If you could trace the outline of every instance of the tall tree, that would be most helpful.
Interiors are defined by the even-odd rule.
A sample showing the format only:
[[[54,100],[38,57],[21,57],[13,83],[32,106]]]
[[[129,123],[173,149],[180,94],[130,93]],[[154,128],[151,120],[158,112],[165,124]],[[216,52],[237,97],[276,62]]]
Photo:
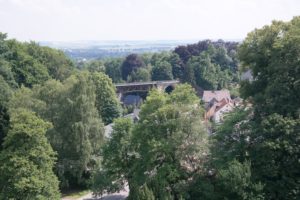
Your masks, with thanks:
[[[102,169],[96,172],[94,177],[93,184],[93,191],[95,195],[100,196],[107,192],[112,193],[121,190],[129,179],[131,179],[132,175],[131,169],[134,164],[134,158],[133,149],[131,143],[132,131],[133,125],[131,119],[127,118],[119,118],[114,121],[113,129],[110,140],[104,145],[102,150],[103,154]]]
[[[286,23],[278,21],[274,21],[271,26],[266,26],[262,29],[258,29],[248,34],[248,35],[239,49],[239,57],[244,67],[252,70],[254,81],[250,83],[248,82],[243,83],[242,92],[244,98],[252,96],[254,102],[257,116],[265,116],[269,114],[276,113],[286,116],[290,116],[294,118],[298,118],[300,104],[298,100],[300,97],[300,84],[299,79],[300,75],[299,62],[299,50],[300,39],[298,36],[300,29],[300,17],[296,17],[290,22]]]
[[[199,100],[192,89],[190,85],[178,86],[170,95],[163,94],[157,91],[151,92],[141,110],[139,122],[133,131],[134,143],[136,146],[136,152],[138,156],[137,163],[134,167],[134,184],[142,186],[145,182],[153,192],[156,198],[161,199],[165,199],[170,197],[179,199],[184,196],[184,188],[187,187],[189,180],[197,173],[203,170],[203,165],[207,152],[207,143],[206,134],[200,122],[202,117],[202,111],[198,106]]]
[[[105,73],[111,78],[114,83],[118,83],[122,82],[121,68],[123,60],[124,59],[120,59],[114,58],[113,59],[109,59],[104,62],[105,68]]]
[[[252,82],[244,82],[241,87],[242,94],[244,98],[248,98],[252,103],[254,108],[254,114],[252,120],[252,134],[248,139],[251,144],[251,148],[249,154],[254,177],[265,185],[264,190],[266,194],[266,199],[298,199],[300,194],[299,170],[294,170],[300,168],[299,161],[300,148],[299,125],[300,121],[299,116],[300,105],[299,101],[300,93],[300,86],[299,82],[300,72],[300,52],[300,17],[296,17],[289,22],[274,21],[271,25],[265,26],[261,29],[257,29],[250,33],[239,48],[239,56],[244,68],[251,69],[254,79]]]
[[[103,124],[95,106],[96,98],[94,84],[87,73],[82,73],[75,76],[71,76],[64,84],[64,88],[60,94],[58,115],[53,118],[54,119],[53,123],[54,127],[49,133],[50,142],[58,153],[58,160],[56,169],[62,185],[62,187],[68,187],[85,186],[90,176],[90,171],[97,166],[99,158],[98,156],[100,148],[103,143],[103,136],[104,132],[103,128]]]
[[[149,70],[150,69],[144,68],[140,68],[135,71],[137,72],[130,73],[132,74],[128,77],[128,81],[131,82],[144,82],[149,81],[151,80],[151,76]]]
[[[7,135],[9,127],[10,121],[10,116],[9,116],[7,108],[1,104],[0,105],[0,152],[2,149],[2,144],[6,135]]]
[[[123,63],[121,68],[122,74],[122,79],[126,81],[128,77],[131,73],[136,71],[138,68],[145,67],[145,64],[139,55],[135,54],[131,54],[129,55],[128,55]]]
[[[156,81],[159,80],[171,80],[173,79],[172,68],[171,64],[166,61],[164,61],[157,63],[152,69],[152,80]]]
[[[91,77],[96,89],[95,91],[96,95],[96,107],[104,123],[107,124],[112,123],[113,119],[117,118],[120,116],[121,112],[121,108],[120,103],[117,98],[115,88],[113,84],[111,79],[106,75],[102,73],[92,73]]]
[[[177,79],[184,80],[184,65],[181,60],[179,56],[177,55],[179,54],[173,53],[172,53],[168,59],[168,61],[172,66],[172,72],[174,79]]]
[[[58,160],[55,169],[60,181],[62,188],[84,187],[90,177],[90,170],[97,166],[99,158],[98,154],[100,147],[103,142],[103,124],[97,110],[95,105],[96,101],[95,88],[94,83],[87,72],[84,72],[79,74],[71,76],[63,83],[53,80],[48,81],[42,86],[35,86],[32,92],[31,99],[41,106],[33,107],[41,116],[51,122],[54,127],[47,132],[49,140],[54,149],[58,154]],[[34,107],[42,107],[45,109],[37,109]],[[27,105],[27,101],[21,105]]]
[[[50,128],[51,124],[40,119],[34,113],[24,110],[18,110],[18,112],[12,114],[11,124],[11,128],[8,133],[3,144],[3,149],[0,153],[0,160],[1,164],[0,169],[1,176],[0,177],[0,199],[60,199],[60,196],[58,188],[58,181],[52,170],[55,160],[55,154],[47,140],[45,134],[47,129]]]

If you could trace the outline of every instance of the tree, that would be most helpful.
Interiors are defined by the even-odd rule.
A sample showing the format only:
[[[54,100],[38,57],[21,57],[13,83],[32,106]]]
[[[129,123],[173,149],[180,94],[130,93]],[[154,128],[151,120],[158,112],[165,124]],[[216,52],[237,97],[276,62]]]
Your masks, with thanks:
[[[43,86],[35,86],[31,95],[43,104],[44,109],[37,111],[41,116],[49,121],[53,123],[53,128],[47,131],[47,135],[53,148],[58,154],[58,159],[55,167],[55,171],[61,183],[61,188],[66,188],[85,187],[90,178],[92,170],[98,166],[99,162],[99,154],[100,148],[103,143],[104,127],[100,116],[95,105],[96,101],[95,86],[93,81],[88,72],[84,72],[71,76],[62,83],[54,80],[47,81]],[[26,106],[26,103],[21,104]]]
[[[59,93],[60,99],[56,102],[52,102],[59,106],[58,115],[54,117],[52,122],[54,126],[48,133],[53,149],[58,152],[58,161],[56,167],[56,171],[61,182],[63,188],[81,186],[85,187],[91,175],[91,170],[97,167],[99,160],[99,154],[100,148],[103,143],[104,127],[95,105],[96,99],[95,90],[93,82],[89,77],[89,73],[82,73],[72,76],[65,81],[63,90]],[[53,109],[48,111],[53,113]]]
[[[40,116],[46,110],[46,106],[45,102],[36,97],[33,91],[29,88],[22,86],[22,87],[15,91],[13,95],[8,104],[9,110],[12,111],[21,108],[25,109],[30,110],[39,114]]]
[[[15,81],[13,74],[11,70],[11,66],[9,62],[5,61],[4,59],[0,59],[0,77],[1,75],[6,82],[11,88],[17,88],[18,86],[16,82]]]
[[[71,60],[67,58],[63,52],[58,50],[52,49],[48,47],[40,47],[37,43],[33,42],[26,42],[22,43],[17,41],[13,39],[9,40],[6,39],[6,34],[0,33],[0,73],[7,82],[12,88],[23,85],[27,87],[31,87],[36,84],[41,84],[51,78],[60,80],[64,80],[71,75],[72,71],[74,70],[74,66]]]
[[[100,60],[93,60],[89,62],[85,65],[87,65],[86,68],[88,71],[93,72],[105,72],[105,67],[102,61]]]
[[[128,81],[131,82],[146,82],[151,80],[151,76],[149,70],[146,68],[138,68],[136,72],[130,73],[132,74],[128,76]]]
[[[252,97],[257,116],[266,116],[273,113],[277,113],[286,116],[291,116],[294,118],[299,118],[299,109],[300,105],[298,100],[300,96],[300,84],[299,79],[300,75],[299,68],[299,62],[298,60],[300,48],[299,49],[300,40],[298,37],[298,33],[300,29],[300,17],[296,17],[291,21],[286,23],[279,21],[274,21],[271,26],[266,26],[261,29],[255,30],[249,34],[239,49],[238,55],[244,67],[252,70],[254,81],[250,83],[243,83],[242,94],[244,98]]]
[[[47,67],[41,63],[41,62],[30,55],[28,54],[26,44],[21,43],[14,40],[10,40],[6,41],[9,47],[11,53],[6,56],[6,60],[11,63],[12,63],[11,68],[12,71],[14,75],[15,79],[19,86],[24,85],[27,87],[31,87],[35,84],[39,84],[44,82],[50,78]]]
[[[104,62],[105,69],[105,73],[111,78],[114,83],[118,83],[122,82],[121,67],[123,61],[124,60],[115,58],[113,59],[109,59]]]
[[[173,53],[172,53],[168,60],[169,62],[172,66],[172,72],[174,79],[178,79],[183,80],[184,78],[184,65],[181,60],[179,56],[177,55],[179,54]]]
[[[163,62],[160,62],[152,68],[152,80],[156,81],[159,80],[171,80],[173,79],[172,68],[171,64],[166,61],[161,61]]]
[[[174,53],[178,58],[174,57],[169,61],[172,65],[173,69],[173,74],[175,78],[179,77],[183,81],[205,90],[212,90],[217,89],[228,88],[233,81],[236,83],[238,81],[237,66],[237,54],[236,56],[237,42],[225,42],[221,40],[214,42],[209,40],[205,40],[197,43],[185,46],[180,46],[174,49]]]
[[[39,63],[47,68],[48,73],[51,78],[62,81],[69,77],[74,69],[74,65],[72,61],[65,55],[63,51],[47,47],[43,47],[38,44],[34,42],[29,42],[31,43],[23,43],[24,47],[25,45],[26,53],[29,55],[35,60],[39,62]]]
[[[119,102],[116,96],[115,88],[110,78],[106,75],[102,73],[94,73],[90,75],[92,79],[96,89],[96,107],[105,125],[106,124],[112,123],[113,119],[117,118],[120,116],[121,112],[121,107]]]
[[[255,179],[265,185],[264,190],[267,199],[298,199],[300,194],[299,173],[296,169],[300,167],[299,162],[295,161],[299,158],[299,115],[300,105],[298,100],[300,96],[299,71],[299,63],[300,41],[298,34],[300,30],[300,17],[295,17],[289,22],[274,21],[271,25],[265,26],[261,29],[257,29],[250,33],[239,48],[239,56],[244,68],[251,69],[254,79],[252,82],[244,82],[241,87],[241,94],[253,104],[254,109],[253,118],[250,118],[252,125],[252,133],[249,138],[249,142],[251,146],[249,153],[253,175]]]
[[[145,182],[153,192],[156,198],[161,199],[165,199],[170,197],[175,198],[181,198],[184,194],[184,189],[188,184],[188,180],[192,178],[196,173],[203,170],[203,163],[205,162],[207,150],[207,143],[206,134],[200,122],[202,117],[202,111],[198,106],[199,100],[190,86],[187,85],[178,86],[170,95],[164,94],[157,91],[152,91],[145,102],[142,106],[140,114],[140,119],[133,130],[133,140],[136,147],[137,159],[133,169],[134,173],[134,178],[131,184],[143,185]]]
[[[186,195],[185,190],[195,175],[203,171],[203,165],[207,156],[207,140],[205,132],[200,122],[204,111],[198,107],[199,101],[191,86],[187,85],[178,86],[171,94],[166,94],[154,89],[147,98],[146,102],[142,106],[140,114],[140,119],[134,127],[130,119],[119,119],[115,121],[111,137],[108,142],[103,148],[103,160],[101,169],[96,174],[94,180],[94,193],[100,195],[106,192],[114,192],[120,190],[128,183],[130,191],[128,199],[165,199],[182,198]]]
[[[3,149],[0,153],[0,163],[1,161],[0,171],[1,175],[0,180],[0,199],[60,199],[60,196],[58,188],[58,181],[52,170],[55,160],[55,154],[47,140],[45,134],[47,129],[50,128],[51,124],[40,119],[34,113],[24,110],[18,110],[18,112],[12,114],[11,124],[11,128],[8,133],[3,144]]]
[[[155,200],[155,197],[152,191],[148,188],[147,184],[143,185],[140,189],[139,187],[139,191],[137,195],[137,199],[142,200]]]
[[[7,108],[1,104],[0,105],[0,152],[2,149],[2,144],[6,135],[7,135],[9,127],[10,121],[10,116],[9,116]]]
[[[133,160],[134,156],[132,147],[131,142],[132,129],[133,125],[131,119],[127,118],[119,118],[114,121],[113,129],[110,140],[104,145],[102,150],[103,154],[102,169],[100,169],[95,173],[93,181],[93,193],[98,196],[100,196],[106,192],[110,192],[110,193],[118,191],[124,188],[125,185],[128,180],[131,179],[131,168],[134,163]]]
[[[11,97],[13,93],[12,89],[10,87],[1,75],[0,76],[0,104],[6,105]]]
[[[187,64],[191,68],[194,70],[195,80],[196,84],[202,88],[206,90],[216,90],[218,86],[218,78],[219,74],[218,71],[218,67],[212,63],[210,58],[208,54],[203,54],[200,56],[196,57],[192,57]]]
[[[218,169],[222,168],[231,162],[235,160],[239,162],[243,163],[250,159],[249,155],[249,151],[251,147],[249,139],[252,133],[252,127],[250,121],[249,123],[250,115],[252,110],[246,110],[242,106],[241,108],[237,108],[230,113],[226,116],[224,121],[221,125],[217,126],[216,132],[211,138],[211,151],[213,159],[213,166]]]
[[[265,199],[263,192],[263,185],[260,183],[254,183],[252,179],[253,179],[251,171],[251,163],[247,161],[243,163],[234,160],[228,164],[228,167],[219,171],[219,178],[217,183],[216,192],[220,199],[232,199],[255,200],[261,200]]]
[[[254,178],[260,181],[265,185],[264,192],[266,193],[267,199],[297,199],[300,194],[300,186],[299,179],[300,175],[299,170],[300,165],[298,161],[300,152],[299,148],[300,142],[299,132],[300,126],[300,120],[286,117],[277,114],[273,114],[266,117],[260,124],[255,123],[253,127],[253,133],[250,141],[254,144],[249,152],[253,169]]]
[[[126,81],[129,75],[131,75],[132,72],[136,72],[138,68],[145,67],[145,64],[141,58],[136,54],[132,54],[128,55],[122,64],[121,70],[122,74],[122,79]]]

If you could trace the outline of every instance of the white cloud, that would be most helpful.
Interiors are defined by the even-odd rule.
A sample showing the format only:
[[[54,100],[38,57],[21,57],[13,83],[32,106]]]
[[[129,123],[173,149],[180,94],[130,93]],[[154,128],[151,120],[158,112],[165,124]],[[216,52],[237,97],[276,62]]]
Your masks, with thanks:
[[[24,40],[109,40],[113,39],[117,40],[128,39],[132,40],[151,39],[189,39],[218,38],[241,38],[245,37],[247,33],[255,28],[268,24],[274,19],[283,20],[289,20],[294,16],[300,14],[300,0],[294,0],[195,0],[0,0],[0,27],[2,32],[7,32],[9,36]]]

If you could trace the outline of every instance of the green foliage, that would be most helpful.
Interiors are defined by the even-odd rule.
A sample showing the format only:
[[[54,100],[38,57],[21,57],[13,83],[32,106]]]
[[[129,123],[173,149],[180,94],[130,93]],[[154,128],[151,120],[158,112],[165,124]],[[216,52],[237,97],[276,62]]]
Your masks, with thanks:
[[[253,183],[252,178],[251,170],[251,166],[250,162],[245,161],[243,164],[235,160],[234,160],[228,164],[228,167],[219,171],[219,176],[217,184],[216,192],[220,197],[220,199],[232,199],[251,200],[255,200],[264,199],[264,194],[262,193],[263,185],[259,183]]]
[[[0,59],[0,77],[1,75],[6,82],[11,88],[17,88],[18,86],[14,78],[14,76],[11,70],[11,68],[10,63],[4,60],[5,59]]]
[[[148,188],[147,184],[144,185],[140,188],[139,189],[137,196],[136,194],[137,198],[137,199],[142,200],[155,200],[155,197],[152,191]]]
[[[234,111],[227,115],[222,125],[218,126],[215,134],[211,137],[211,141],[212,145],[211,147],[214,165],[218,168],[221,168],[229,162],[236,160],[240,162],[243,162],[249,159],[248,152],[250,145],[249,137],[251,136],[251,124],[249,124],[249,114],[252,110],[246,110],[243,108],[238,108],[234,110]]]
[[[0,105],[0,152],[2,149],[2,144],[4,139],[8,132],[10,121],[10,116],[9,116],[7,108],[1,104]]]
[[[209,40],[205,40],[198,43],[185,46],[179,46],[174,50],[174,54],[179,56],[172,56],[169,61],[172,62],[173,72],[174,77],[189,83],[193,85],[201,88],[205,90],[212,90],[217,89],[228,88],[230,84],[235,82],[238,80],[237,67],[238,64],[236,52],[237,47],[237,43],[231,42],[225,42],[221,40],[214,42]]]
[[[0,153],[0,163],[1,161],[0,171],[1,175],[0,180],[0,199],[60,199],[60,196],[58,188],[58,181],[52,170],[55,160],[55,154],[47,140],[45,134],[46,130],[50,128],[51,124],[40,119],[34,113],[23,110],[16,110],[18,111],[12,114],[11,123],[11,128],[8,133],[3,144],[3,149]]]
[[[9,100],[11,97],[13,93],[12,89],[10,87],[1,75],[0,76],[0,104],[5,105],[7,105]]]
[[[89,62],[88,62],[85,67],[88,71],[93,72],[105,72],[105,67],[102,61],[100,60],[93,60]]]
[[[174,79],[176,79],[183,80],[184,76],[184,69],[183,64],[179,56],[177,56],[179,55],[174,53],[172,54],[171,55],[168,60],[172,67],[172,72]]]
[[[58,160],[56,170],[61,182],[62,187],[70,187],[78,185],[85,186],[90,176],[89,171],[97,167],[98,160],[97,156],[99,152],[101,144],[103,143],[103,137],[104,131],[102,122],[95,105],[96,100],[95,89],[92,81],[87,73],[82,73],[75,76],[71,76],[64,84],[64,89],[59,93],[60,99],[52,105],[55,110],[49,110],[48,116],[50,121],[52,113],[56,114],[52,120],[54,127],[48,134],[53,147],[58,153]],[[52,85],[56,87],[60,85]],[[57,107],[60,110],[56,110]]]
[[[300,138],[299,134],[300,124],[300,120],[296,119],[286,118],[277,114],[272,114],[267,117],[260,123],[253,127],[254,132],[251,140],[254,144],[250,152],[253,168],[255,171],[254,176],[264,184],[265,184],[265,192],[267,196],[267,199],[297,199],[300,193],[299,172],[299,168]]]
[[[34,59],[38,61],[40,63],[47,68],[48,74],[49,74],[51,78],[58,80],[64,80],[69,77],[74,69],[74,66],[71,60],[67,58],[63,52],[59,50],[54,49],[47,47],[43,47],[34,42],[29,42],[31,43],[25,43],[26,52]]]
[[[132,72],[131,75],[128,76],[128,81],[131,82],[146,82],[151,80],[150,75],[150,73],[148,69],[146,68],[140,68],[135,71],[137,72]]]
[[[156,81],[159,80],[171,80],[173,79],[172,68],[171,64],[166,61],[164,61],[157,63],[152,69],[152,80]]]
[[[37,98],[32,90],[23,86],[22,87],[16,90],[13,95],[9,102],[9,110],[12,111],[21,108],[33,111],[37,113],[41,113],[45,112],[46,104],[41,100]]]
[[[214,200],[218,199],[218,194],[215,190],[215,185],[214,181],[212,177],[204,174],[200,174],[200,175],[194,177],[194,180],[192,181],[187,189],[188,197],[185,199],[192,199],[190,200],[197,199]]]
[[[209,54],[205,53],[203,53],[199,56],[194,56],[190,58],[187,64],[187,67],[190,72],[186,74],[186,79],[189,83],[192,79],[193,80],[195,81],[193,83],[199,86],[204,89],[209,90],[213,90],[225,88],[229,88],[228,87],[231,81],[231,78],[229,73],[227,69],[222,71],[219,65],[217,64],[212,63],[211,59]]]
[[[130,191],[129,199],[168,199],[181,198],[185,195],[185,190],[193,176],[203,170],[203,163],[206,162],[208,148],[207,138],[205,132],[201,123],[203,112],[199,105],[199,100],[190,85],[180,85],[170,94],[163,93],[157,90],[151,91],[145,103],[141,106],[140,119],[134,127],[130,119],[119,119],[115,121],[111,137],[108,142],[103,148],[103,160],[101,168],[96,172],[94,180],[94,193],[100,195],[106,192],[114,192],[123,188],[126,183],[128,183]]]
[[[26,99],[22,99],[21,96],[27,97],[25,95],[21,95],[13,101],[16,108],[18,102],[27,100],[20,105],[25,105],[31,102],[38,102],[33,105],[44,108],[42,109],[31,108],[36,111],[44,118],[53,123],[53,128],[48,131],[47,135],[53,148],[58,154],[58,160],[55,167],[55,171],[59,178],[62,188],[85,187],[91,175],[90,171],[97,167],[99,162],[99,153],[100,147],[103,143],[103,137],[104,131],[102,122],[95,105],[96,101],[95,87],[93,81],[88,73],[80,73],[69,78],[63,83],[53,80],[48,81],[42,86],[35,86],[31,92],[31,98]],[[22,90],[30,90],[25,88]],[[41,106],[37,106],[39,102]]]
[[[265,26],[261,29],[257,29],[250,33],[240,47],[238,54],[244,68],[250,69],[254,77],[253,82],[244,82],[241,86],[241,94],[253,103],[254,111],[253,116],[250,120],[251,132],[249,139],[251,146],[249,149],[249,156],[251,163],[253,177],[265,185],[264,190],[267,199],[298,199],[300,194],[299,173],[299,141],[299,113],[300,107],[299,100],[299,61],[300,41],[299,37],[300,29],[300,17],[295,17],[292,21],[288,22],[274,21],[270,26]]]
[[[121,70],[121,66],[123,61],[124,60],[115,58],[113,59],[109,59],[104,62],[105,68],[105,73],[111,78],[114,83],[119,83],[123,81],[122,79]]]
[[[297,112],[299,108],[300,84],[299,80],[300,74],[299,66],[300,37],[299,39],[300,27],[300,17],[296,17],[291,21],[286,23],[279,21],[275,21],[269,26],[265,26],[261,29],[257,29],[250,33],[249,34],[239,49],[239,57],[244,67],[251,69],[254,79],[254,81],[250,83],[244,83],[241,88],[244,98],[251,97],[255,103],[256,115],[266,116],[275,112],[284,116],[300,117]]]
[[[131,141],[131,131],[133,125],[131,119],[125,118],[119,118],[114,121],[113,129],[110,140],[105,144],[102,150],[103,154],[102,169],[100,169],[95,173],[93,181],[93,193],[99,196],[106,192],[115,192],[120,190],[124,187],[126,182],[131,176],[131,168],[133,164],[133,151]]]
[[[120,103],[117,98],[115,88],[110,78],[106,75],[102,73],[95,73],[91,74],[91,77],[96,89],[96,107],[105,125],[106,124],[112,123],[113,119],[114,119],[120,116],[121,112],[121,108]]]
[[[33,42],[27,43],[22,43],[15,40],[7,40],[6,35],[1,33],[0,44],[0,73],[8,84],[14,89],[17,85],[24,85],[27,87],[31,87],[36,84],[40,84],[46,81],[51,78],[63,80],[70,76],[74,68],[73,63],[66,57],[62,51],[52,49],[48,47],[42,47],[37,44]]]
[[[137,69],[144,67],[145,67],[145,64],[139,55],[135,54],[132,54],[128,55],[122,64],[121,69],[122,77],[124,81],[128,80],[128,76],[132,73],[137,71]]]
[[[187,180],[193,176],[197,172],[202,170],[202,164],[205,159],[207,151],[207,141],[205,132],[200,122],[202,118],[202,110],[197,106],[199,101],[191,87],[186,85],[183,85],[178,87],[169,95],[164,94],[157,91],[152,91],[145,102],[142,106],[140,116],[140,120],[135,127],[133,131],[133,140],[136,147],[136,153],[139,155],[134,166],[134,182],[141,184],[148,183],[156,198],[163,199],[163,195],[179,198],[184,187],[188,184]]]

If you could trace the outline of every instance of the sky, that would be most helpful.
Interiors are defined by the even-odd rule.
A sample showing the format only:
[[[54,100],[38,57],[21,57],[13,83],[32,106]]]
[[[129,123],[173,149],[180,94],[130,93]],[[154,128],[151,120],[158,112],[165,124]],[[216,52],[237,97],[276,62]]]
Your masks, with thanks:
[[[8,34],[9,38],[15,38],[22,41],[27,41],[31,40],[40,41],[80,41],[103,40],[180,40],[215,39],[242,39],[246,37],[247,33],[255,29],[271,23],[272,20],[281,20],[286,21],[291,20],[293,16],[300,15],[300,0],[0,0],[0,31]]]

